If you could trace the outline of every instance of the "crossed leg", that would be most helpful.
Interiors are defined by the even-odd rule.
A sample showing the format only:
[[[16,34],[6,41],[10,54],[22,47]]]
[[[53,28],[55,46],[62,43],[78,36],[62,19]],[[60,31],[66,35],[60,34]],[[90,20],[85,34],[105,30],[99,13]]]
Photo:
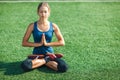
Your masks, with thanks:
[[[32,69],[38,68],[39,67],[43,65],[45,65],[50,68],[56,71],[59,69],[57,69],[58,63],[54,61],[50,61],[46,63],[47,62],[43,59],[35,59],[33,60],[32,61]]]
[[[50,61],[44,65],[46,65],[46,66],[56,71],[58,71],[58,67],[57,69],[58,63],[54,61]]]
[[[57,58],[53,61],[49,60],[49,56],[48,59],[46,56],[45,58],[39,59],[26,59],[25,62],[24,60],[22,64],[23,68],[30,70],[37,68],[43,65],[45,65],[50,68],[56,71],[65,72],[66,72],[68,67],[67,66],[67,65],[64,60],[63,60],[59,58]]]
[[[32,61],[32,69],[38,68],[39,67],[47,63],[46,62],[44,59],[35,59],[33,60]]]
[[[45,64],[47,62],[43,59],[33,59],[35,60],[31,59],[27,59],[23,61],[21,65],[21,67],[22,67],[24,71],[28,71],[39,67]]]

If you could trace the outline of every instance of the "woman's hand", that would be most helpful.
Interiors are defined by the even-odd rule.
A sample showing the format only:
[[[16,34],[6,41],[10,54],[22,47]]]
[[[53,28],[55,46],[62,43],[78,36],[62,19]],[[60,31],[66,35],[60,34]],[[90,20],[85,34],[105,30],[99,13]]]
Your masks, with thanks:
[[[54,59],[57,58],[55,54],[51,53],[48,53],[45,55],[50,56],[52,56],[50,57]]]
[[[42,42],[44,46],[48,46],[48,43],[46,41],[45,34],[43,32],[42,38]]]

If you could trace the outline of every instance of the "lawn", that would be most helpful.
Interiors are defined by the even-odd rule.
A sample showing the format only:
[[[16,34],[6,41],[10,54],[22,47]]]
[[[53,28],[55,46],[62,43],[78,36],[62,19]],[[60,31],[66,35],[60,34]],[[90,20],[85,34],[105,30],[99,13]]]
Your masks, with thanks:
[[[66,45],[62,47],[54,47],[55,52],[59,52],[64,54],[64,55],[63,59],[68,63],[69,67],[68,71],[64,73],[59,73],[47,68],[46,66],[31,71],[29,72],[25,72],[21,69],[20,65],[23,60],[26,59],[27,55],[31,54],[33,48],[31,47],[22,47],[21,45],[22,39],[29,23],[36,21],[38,18],[36,11],[39,3],[37,2],[29,3],[31,2],[23,2],[21,3],[0,3],[0,58],[0,79],[3,80],[120,80],[120,2],[61,2],[57,3],[55,2],[51,2],[49,3],[51,7],[51,16],[49,20],[57,24],[59,27],[65,39]],[[30,41],[34,41],[33,40],[31,35]],[[57,38],[53,37],[53,41],[57,40],[55,39]]]

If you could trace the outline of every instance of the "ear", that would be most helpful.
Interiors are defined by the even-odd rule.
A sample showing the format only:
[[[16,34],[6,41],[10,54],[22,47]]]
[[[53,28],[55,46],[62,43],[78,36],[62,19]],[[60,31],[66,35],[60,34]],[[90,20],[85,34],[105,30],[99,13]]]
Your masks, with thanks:
[[[50,12],[48,16],[49,18],[50,16]]]
[[[37,11],[37,15],[39,15],[39,11]]]
[[[50,10],[47,12],[49,12],[48,17],[50,17]]]

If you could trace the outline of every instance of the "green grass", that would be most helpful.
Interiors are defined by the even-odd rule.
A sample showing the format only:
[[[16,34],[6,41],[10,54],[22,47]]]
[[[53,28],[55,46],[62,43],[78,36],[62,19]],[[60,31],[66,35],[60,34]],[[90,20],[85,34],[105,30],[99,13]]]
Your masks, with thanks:
[[[59,52],[64,54],[65,56],[62,58],[68,63],[69,67],[69,70],[65,73],[58,73],[49,69],[45,67],[42,67],[26,73],[20,68],[20,63],[25,59],[28,54],[31,54],[33,48],[27,47],[22,47],[21,44],[24,34],[29,23],[36,21],[38,18],[36,11],[38,3],[0,3],[0,76],[1,80],[120,80],[120,4],[119,2],[115,3],[111,2],[112,3],[102,3],[87,2],[89,3],[79,2],[65,3],[61,2],[63,3],[50,3],[51,9],[52,10],[50,19],[49,20],[56,23],[59,27],[65,39],[66,45],[63,47],[54,47],[55,52]],[[32,36],[30,40],[31,41],[33,41]],[[55,41],[56,40],[54,36],[53,41]]]
[[[75,2],[73,1],[82,2],[120,2],[119,0],[39,0],[42,1],[49,1],[47,2],[54,1],[58,1],[56,2],[65,1],[72,2],[70,1]],[[1,1],[40,1],[38,0],[0,0]]]

